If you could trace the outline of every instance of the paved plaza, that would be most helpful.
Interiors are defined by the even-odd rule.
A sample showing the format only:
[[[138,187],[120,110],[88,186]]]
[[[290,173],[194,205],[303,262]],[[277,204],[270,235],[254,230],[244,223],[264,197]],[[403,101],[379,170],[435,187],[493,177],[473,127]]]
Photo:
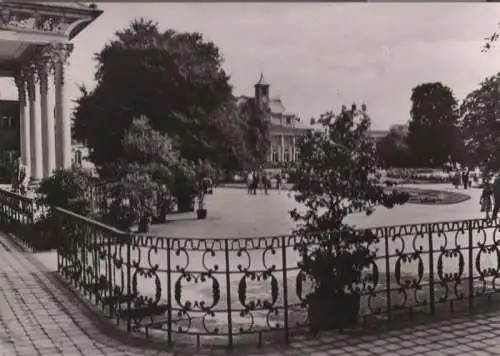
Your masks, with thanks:
[[[255,195],[248,195],[244,189],[230,188],[221,188],[216,190],[214,195],[207,197],[207,203],[208,215],[207,220],[197,220],[195,212],[169,216],[170,223],[152,226],[151,234],[179,237],[185,236],[194,237],[249,237],[279,235],[291,233],[295,225],[288,214],[289,210],[298,206],[288,192],[271,190],[268,196],[261,193]],[[390,209],[379,206],[372,215],[358,214],[349,217],[347,221],[360,227],[368,227],[459,220],[485,217],[479,208],[480,189],[475,188],[467,190],[453,188],[451,184],[441,184],[421,185],[405,185],[405,187],[454,191],[470,195],[471,199],[458,204],[446,205],[424,205],[408,204]]]

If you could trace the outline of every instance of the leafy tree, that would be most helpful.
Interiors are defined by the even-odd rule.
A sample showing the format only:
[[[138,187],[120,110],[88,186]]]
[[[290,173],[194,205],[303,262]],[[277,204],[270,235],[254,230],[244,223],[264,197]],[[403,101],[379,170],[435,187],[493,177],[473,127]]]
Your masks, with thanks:
[[[373,244],[378,238],[369,233],[359,233],[343,221],[350,214],[363,211],[370,215],[376,205],[383,205],[387,207],[405,203],[409,195],[396,192],[387,193],[381,185],[376,174],[378,163],[374,142],[368,135],[370,121],[365,109],[359,110],[354,105],[350,111],[344,107],[339,115],[329,112],[322,115],[318,121],[323,127],[322,131],[309,131],[299,142],[300,159],[297,163],[293,189],[296,201],[304,206],[302,210],[295,209],[290,212],[292,217],[298,224],[296,231],[303,243],[299,245],[302,257],[301,270],[313,278],[315,290],[307,296],[310,317],[314,330],[336,327],[347,327],[356,321],[360,300],[354,289],[354,285],[362,285],[362,271],[372,263],[374,257]]]
[[[142,19],[131,22],[130,27],[115,33],[115,37],[97,56],[96,87],[92,90],[83,87],[74,112],[74,132],[75,138],[88,144],[91,159],[100,170],[106,163],[114,162],[124,155],[121,139],[134,118],[144,115],[148,117],[153,128],[175,140],[182,156],[192,161],[208,159],[218,166],[232,166],[241,163],[240,157],[250,154],[245,149],[245,136],[241,119],[239,118],[228,76],[221,66],[223,59],[215,44],[204,40],[200,33],[181,33],[170,30],[160,32],[156,23],[149,20]]]
[[[263,163],[266,161],[266,156],[268,153],[270,143],[269,138],[269,123],[266,119],[266,113],[263,108],[254,101],[248,100],[239,106],[239,116],[241,119],[244,126],[244,132],[246,145],[245,149],[250,153],[247,156],[248,162],[244,162],[251,167],[254,167]]]
[[[388,134],[376,143],[376,148],[378,156],[386,168],[393,167],[412,167],[412,158],[407,143],[407,132],[402,124],[391,128]]]
[[[340,115],[329,112],[322,115],[317,121],[325,128],[320,131],[308,131],[298,144],[300,154],[300,158],[296,165],[295,180],[293,187],[296,201],[306,205],[306,212],[300,212],[296,209],[291,212],[292,219],[302,224],[298,231],[307,232],[314,232],[345,228],[343,221],[349,214],[361,211],[371,212],[375,205],[383,205],[391,208],[397,203],[404,203],[404,196],[394,192],[388,194],[380,183],[377,174],[378,161],[376,153],[374,140],[368,136],[368,130],[370,126],[370,120],[365,110],[357,110],[355,104],[352,109],[348,111],[344,106]]]
[[[460,106],[462,132],[465,142],[465,147],[470,158],[475,164],[483,166],[489,169],[496,170],[500,169],[500,153],[499,155],[500,144],[500,73],[485,79],[481,84],[479,88],[468,94]]]
[[[451,158],[456,159],[456,148],[458,116],[458,105],[451,89],[438,82],[439,83],[425,83],[413,88],[411,98],[412,102],[411,117],[409,127],[408,142],[408,146],[412,154],[417,165],[423,167],[437,167],[441,166]]]

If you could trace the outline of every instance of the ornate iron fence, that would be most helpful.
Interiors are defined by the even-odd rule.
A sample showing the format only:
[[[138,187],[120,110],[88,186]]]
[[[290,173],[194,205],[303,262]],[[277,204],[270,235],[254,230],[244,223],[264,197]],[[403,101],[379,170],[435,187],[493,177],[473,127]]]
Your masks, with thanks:
[[[41,251],[50,250],[56,248],[57,241],[54,233],[53,218],[50,209],[43,207],[37,206],[35,199],[19,195],[15,193],[0,189],[0,225],[5,231],[13,233],[17,236],[30,248],[34,251]]]
[[[151,337],[161,337],[171,342],[188,342],[200,344],[223,344],[230,345],[251,341],[261,345],[268,340],[288,340],[296,331],[309,325],[307,310],[304,299],[312,287],[308,278],[298,267],[299,255],[296,245],[305,242],[295,235],[255,238],[229,239],[174,238],[127,234],[61,209],[57,209],[55,214],[61,239],[58,249],[58,271],[93,302],[108,316],[131,332],[144,332]],[[413,317],[419,313],[433,315],[445,309],[452,311],[462,307],[471,308],[482,297],[489,299],[497,293],[496,279],[500,276],[500,242],[497,225],[484,220],[461,221],[382,227],[369,230],[380,238],[377,257],[371,267],[366,269],[363,280],[356,287],[361,296],[360,325],[367,326],[401,318]]]

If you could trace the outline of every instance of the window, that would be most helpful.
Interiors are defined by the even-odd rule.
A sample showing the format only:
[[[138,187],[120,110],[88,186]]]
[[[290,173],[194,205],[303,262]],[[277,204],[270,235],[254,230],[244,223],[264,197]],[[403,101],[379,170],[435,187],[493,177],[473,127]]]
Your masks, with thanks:
[[[13,116],[5,115],[0,116],[0,129],[11,129],[15,127],[15,121]]]
[[[267,97],[269,93],[269,88],[266,86],[262,86],[261,88],[262,96]]]
[[[291,117],[289,116],[287,117],[286,118],[286,123],[287,125],[291,125]]]
[[[278,153],[276,149],[273,149],[272,152],[272,160],[273,162],[277,162],[279,161],[279,157]]]
[[[13,164],[16,159],[18,155],[18,152],[14,150],[5,150],[4,153],[4,160],[6,164]]]

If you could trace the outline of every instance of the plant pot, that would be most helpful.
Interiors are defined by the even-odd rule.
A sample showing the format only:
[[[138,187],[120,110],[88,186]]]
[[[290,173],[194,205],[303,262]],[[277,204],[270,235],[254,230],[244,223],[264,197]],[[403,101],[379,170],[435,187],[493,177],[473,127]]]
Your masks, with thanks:
[[[148,233],[150,228],[151,220],[149,217],[142,217],[139,222],[138,227],[138,233]]]
[[[330,293],[321,293],[321,291],[315,291],[308,300],[308,314],[311,324],[311,331],[316,332],[325,330],[350,328],[356,325],[359,314],[360,306],[360,294]]]
[[[194,210],[194,200],[190,198],[186,199],[187,198],[177,199],[177,208],[178,212],[193,212]]]
[[[207,215],[207,210],[205,209],[199,209],[195,212],[197,212],[197,218],[200,219],[206,219]]]

